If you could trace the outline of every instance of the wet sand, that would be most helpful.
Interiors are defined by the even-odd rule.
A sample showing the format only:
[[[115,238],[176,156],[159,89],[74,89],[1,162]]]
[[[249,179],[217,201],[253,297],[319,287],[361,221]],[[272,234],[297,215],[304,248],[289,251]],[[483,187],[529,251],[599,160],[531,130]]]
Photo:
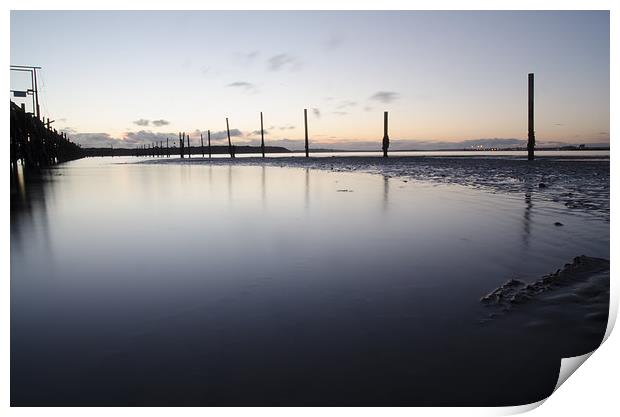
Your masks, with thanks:
[[[249,157],[232,159],[226,158],[203,158],[195,156],[183,159],[179,158],[147,159],[141,162],[148,164],[168,164],[257,165],[319,169],[337,172],[360,172],[380,174],[384,176],[462,185],[474,187],[502,193],[529,193],[537,198],[559,203],[573,209],[595,213],[609,220],[609,181],[610,177],[609,158],[602,156],[540,156],[532,162],[521,157],[465,156],[400,156],[396,155],[388,158],[359,156],[313,157],[287,157],[267,158]]]

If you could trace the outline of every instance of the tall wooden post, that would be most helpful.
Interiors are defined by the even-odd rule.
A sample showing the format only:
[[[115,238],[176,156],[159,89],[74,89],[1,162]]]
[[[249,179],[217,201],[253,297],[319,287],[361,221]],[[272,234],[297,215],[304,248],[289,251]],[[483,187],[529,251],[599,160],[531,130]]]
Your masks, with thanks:
[[[201,146],[202,154],[203,159],[204,157],[204,151],[203,136],[201,132],[200,137]]]
[[[528,160],[533,160],[534,158],[535,139],[534,124],[534,74],[529,72],[528,77],[528,142],[527,146],[528,154]]]
[[[167,138],[166,141],[167,157],[170,157],[169,140],[169,138]]]
[[[228,118],[226,118],[227,134],[228,139],[228,143],[229,151],[231,158],[234,158],[234,154],[231,141],[229,127],[229,123]]]
[[[388,156],[389,141],[388,130],[388,112],[384,110],[384,133],[382,145],[383,152],[383,156],[387,158]]]
[[[264,136],[263,121],[263,114],[264,113],[260,112],[261,131],[261,146],[262,156],[264,159],[265,155]]]
[[[309,157],[309,150],[308,135],[307,116],[307,109],[304,109],[304,115],[305,135],[305,156],[308,157]]]
[[[208,150],[209,158],[211,158],[211,143],[210,134],[210,130],[208,130]]]
[[[184,133],[179,132],[179,144],[180,154],[181,158],[184,158]]]
[[[191,152],[190,139],[189,135],[186,136],[187,142],[187,148],[188,158],[191,158]]]

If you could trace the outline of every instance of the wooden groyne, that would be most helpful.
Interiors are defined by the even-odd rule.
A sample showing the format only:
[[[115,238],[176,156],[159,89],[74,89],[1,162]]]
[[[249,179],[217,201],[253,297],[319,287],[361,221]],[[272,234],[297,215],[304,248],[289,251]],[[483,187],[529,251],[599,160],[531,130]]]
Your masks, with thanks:
[[[50,120],[46,123],[25,111],[25,105],[19,106],[11,100],[10,107],[10,161],[13,168],[19,161],[25,167],[44,167],[81,158],[84,154],[80,146],[70,141],[65,134],[50,128]]]

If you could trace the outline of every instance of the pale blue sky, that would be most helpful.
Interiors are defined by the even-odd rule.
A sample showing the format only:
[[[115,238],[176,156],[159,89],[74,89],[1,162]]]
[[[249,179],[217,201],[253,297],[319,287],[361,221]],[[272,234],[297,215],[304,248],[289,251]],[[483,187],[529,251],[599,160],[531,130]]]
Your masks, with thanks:
[[[68,129],[72,136],[86,144],[139,143],[180,131],[222,131],[229,116],[232,129],[240,130],[236,143],[252,141],[259,126],[259,111],[264,111],[268,142],[279,144],[303,138],[303,109],[308,107],[311,140],[316,144],[344,147],[376,140],[382,136],[382,111],[390,110],[390,136],[395,140],[456,142],[476,138],[526,138],[526,73],[536,73],[536,129],[538,142],[558,141],[576,143],[609,141],[609,12],[513,12],[271,12],[168,12],[61,11],[39,12],[12,11],[11,16],[11,64],[43,66],[42,112],[57,120],[56,127]],[[12,78],[12,89],[24,86],[23,77]]]

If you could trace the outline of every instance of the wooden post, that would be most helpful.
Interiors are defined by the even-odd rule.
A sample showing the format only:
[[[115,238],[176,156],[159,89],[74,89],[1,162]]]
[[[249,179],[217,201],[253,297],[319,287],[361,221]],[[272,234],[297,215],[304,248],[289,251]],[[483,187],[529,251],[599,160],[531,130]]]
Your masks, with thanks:
[[[36,109],[32,109],[34,113],[36,110],[36,118],[40,119],[40,110],[38,96],[38,88],[37,77],[36,68],[33,68],[34,82],[34,94],[36,102]]]
[[[187,148],[188,158],[191,158],[191,154],[190,139],[189,135],[186,135],[187,144]]]
[[[383,156],[387,158],[388,156],[389,141],[388,130],[388,112],[384,110],[384,133],[382,146],[383,152]]]
[[[203,159],[204,157],[204,151],[203,136],[201,132],[200,136],[201,146],[202,154]]]
[[[166,139],[167,156],[168,157],[170,157],[169,140],[169,138]]]
[[[209,158],[211,158],[211,143],[210,134],[210,130],[208,130],[208,148]]]
[[[184,159],[184,133],[179,133],[180,155],[182,159],[183,157]]]
[[[262,156],[264,159],[265,155],[264,136],[263,121],[263,113],[261,112],[260,111],[261,130],[261,146]]]
[[[528,77],[528,142],[527,146],[528,154],[528,160],[533,160],[534,158],[535,139],[534,124],[534,74],[529,72]]]
[[[234,158],[234,154],[231,141],[229,127],[229,122],[227,117],[226,119],[227,133],[228,141],[229,151],[231,158]]]
[[[307,116],[307,109],[304,109],[304,114],[305,134],[305,156],[308,157],[309,157],[309,150],[308,135]]]

